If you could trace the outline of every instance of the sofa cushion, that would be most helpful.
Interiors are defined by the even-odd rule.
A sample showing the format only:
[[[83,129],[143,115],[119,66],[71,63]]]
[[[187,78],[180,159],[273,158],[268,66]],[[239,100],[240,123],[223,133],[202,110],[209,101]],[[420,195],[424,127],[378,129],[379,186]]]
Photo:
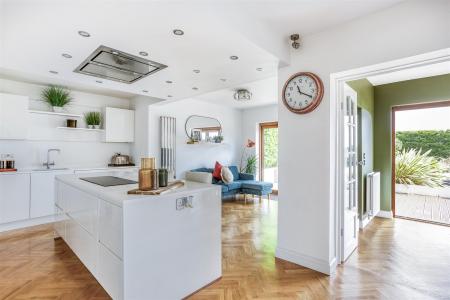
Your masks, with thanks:
[[[227,168],[229,168],[233,175],[234,181],[241,179],[239,177],[239,172],[237,166],[230,166]]]
[[[238,181],[235,181],[227,184],[225,184],[228,188],[229,191],[234,190],[240,189],[242,185],[242,183]]]
[[[221,173],[222,165],[218,162],[216,161],[213,173],[212,174],[213,177],[217,179],[221,179]]]
[[[234,178],[233,174],[232,173],[228,167],[224,166],[221,169],[221,175],[222,181],[228,184],[233,182]]]
[[[242,183],[242,188],[246,189],[255,190],[259,191],[268,190],[272,189],[273,185],[272,183],[268,182],[256,181],[248,180],[239,181]]]
[[[187,181],[191,181],[203,183],[212,183],[212,174],[209,172],[197,172],[187,171],[185,176]]]
[[[213,169],[211,168],[199,168],[191,170],[193,172],[203,172],[212,173],[213,171]]]

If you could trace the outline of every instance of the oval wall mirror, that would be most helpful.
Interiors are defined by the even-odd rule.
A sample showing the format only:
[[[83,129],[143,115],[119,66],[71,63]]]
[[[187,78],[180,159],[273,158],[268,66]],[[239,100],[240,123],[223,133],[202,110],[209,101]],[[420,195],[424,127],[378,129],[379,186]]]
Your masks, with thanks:
[[[220,122],[218,119],[211,117],[196,115],[192,115],[187,118],[185,125],[186,134],[188,138],[195,142],[202,142],[200,141],[209,142],[215,142],[217,138],[216,137],[222,135],[222,127]]]

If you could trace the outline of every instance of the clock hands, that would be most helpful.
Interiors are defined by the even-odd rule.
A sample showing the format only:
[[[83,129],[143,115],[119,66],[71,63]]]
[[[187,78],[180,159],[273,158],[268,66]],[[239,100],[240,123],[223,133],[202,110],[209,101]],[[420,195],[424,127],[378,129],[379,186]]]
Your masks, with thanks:
[[[307,96],[311,98],[313,98],[313,96],[302,92],[301,91],[298,85],[297,84],[297,89],[299,93]]]

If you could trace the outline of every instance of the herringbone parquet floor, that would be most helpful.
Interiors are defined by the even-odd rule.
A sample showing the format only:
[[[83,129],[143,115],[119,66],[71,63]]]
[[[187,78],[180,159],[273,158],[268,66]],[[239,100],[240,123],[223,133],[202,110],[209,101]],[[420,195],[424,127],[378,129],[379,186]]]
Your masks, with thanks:
[[[343,266],[339,267],[336,275],[330,277],[294,264],[275,259],[277,201],[271,201],[269,205],[265,199],[261,204],[257,202],[245,205],[240,202],[223,203],[223,278],[193,295],[191,299],[450,299],[450,228],[405,220],[395,220],[377,219],[360,235],[360,247]],[[0,299],[109,299],[107,294],[61,239],[54,242],[50,224],[32,228],[0,234]]]

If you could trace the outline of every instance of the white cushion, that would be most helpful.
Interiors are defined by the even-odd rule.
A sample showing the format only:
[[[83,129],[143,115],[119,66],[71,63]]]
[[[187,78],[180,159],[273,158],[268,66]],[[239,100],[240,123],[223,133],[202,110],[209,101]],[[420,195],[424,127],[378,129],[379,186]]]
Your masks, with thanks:
[[[187,181],[191,181],[203,183],[207,183],[211,184],[212,182],[212,173],[202,172],[186,172],[186,179]]]
[[[221,177],[223,182],[226,183],[232,183],[234,178],[233,179],[233,175],[231,171],[228,167],[224,166],[223,166],[221,170]]]

